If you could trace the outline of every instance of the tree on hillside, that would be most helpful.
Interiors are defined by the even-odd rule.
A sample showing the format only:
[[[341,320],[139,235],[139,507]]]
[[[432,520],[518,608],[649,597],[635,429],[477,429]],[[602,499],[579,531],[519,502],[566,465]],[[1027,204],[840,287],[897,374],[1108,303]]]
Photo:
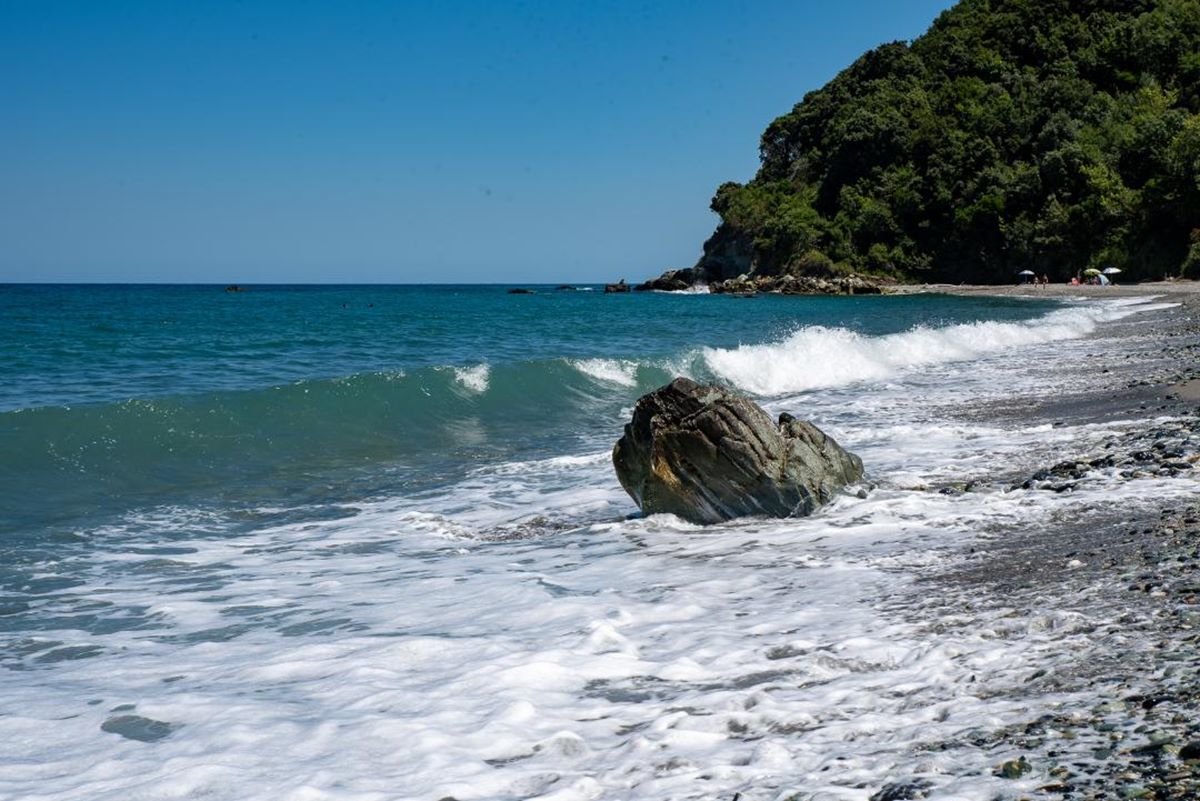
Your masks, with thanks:
[[[751,182],[722,184],[711,205],[722,220],[697,267],[712,280],[749,272],[760,274],[855,271],[926,280],[1005,282],[1026,266],[1062,279],[1089,267],[1120,267],[1134,278],[1181,274],[1200,277],[1200,0],[961,0],[912,43],[896,42],[875,48],[768,126],[760,143],[761,168]]]

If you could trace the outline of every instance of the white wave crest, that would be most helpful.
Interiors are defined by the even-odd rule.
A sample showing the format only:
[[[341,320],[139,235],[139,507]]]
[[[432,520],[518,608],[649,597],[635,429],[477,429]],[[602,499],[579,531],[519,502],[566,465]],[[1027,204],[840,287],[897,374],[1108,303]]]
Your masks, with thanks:
[[[570,362],[574,368],[593,378],[627,387],[635,387],[638,366],[636,362],[622,360],[595,358],[596,359],[575,360]]]
[[[470,367],[457,367],[453,368],[456,381],[469,390],[476,393],[483,393],[489,388],[490,366],[486,362]]]
[[[1035,319],[1021,322],[981,322],[936,328],[920,327],[902,333],[870,337],[843,328],[803,327],[779,342],[740,346],[732,349],[706,348],[701,351],[702,361],[716,376],[748,392],[768,396],[886,379],[906,369],[978,358],[1002,351],[1086,336],[1094,331],[1100,323],[1117,320],[1137,312],[1164,308],[1163,304],[1146,303],[1141,299],[1123,299],[1116,301],[1057,310]]]

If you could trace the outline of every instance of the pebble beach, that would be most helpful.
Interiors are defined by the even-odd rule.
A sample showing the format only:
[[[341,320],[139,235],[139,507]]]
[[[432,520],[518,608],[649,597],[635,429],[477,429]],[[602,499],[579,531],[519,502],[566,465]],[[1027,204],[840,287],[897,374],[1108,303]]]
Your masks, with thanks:
[[[947,606],[961,607],[964,628],[1008,618],[1019,631],[1023,621],[1041,620],[1051,633],[1044,648],[1045,666],[1030,665],[1024,682],[987,691],[1013,694],[1031,703],[1027,719],[991,732],[985,727],[966,737],[972,747],[1008,757],[995,759],[994,774],[1016,782],[1037,775],[1019,797],[1085,799],[1200,799],[1200,493],[1196,493],[1200,452],[1200,361],[1200,287],[1189,281],[1134,286],[923,287],[920,292],[1075,298],[1149,297],[1178,305],[1151,321],[1130,327],[1123,347],[1107,346],[1091,355],[1088,367],[1096,381],[1079,392],[1053,397],[1013,397],[1008,403],[946,410],[948,416],[1045,422],[1058,428],[1083,421],[1130,420],[1121,434],[1099,438],[1092,447],[1062,452],[1062,459],[1030,474],[1011,476],[1010,490],[1069,495],[1089,483],[1109,482],[1114,488],[1151,476],[1168,476],[1185,486],[1182,495],[1144,497],[1138,509],[1074,507],[1032,531],[1023,526],[995,526],[955,567],[924,579],[908,613],[917,620]],[[872,801],[896,801],[933,795],[931,782],[900,778],[871,796]],[[940,492],[969,492],[973,486],[939,487]]]

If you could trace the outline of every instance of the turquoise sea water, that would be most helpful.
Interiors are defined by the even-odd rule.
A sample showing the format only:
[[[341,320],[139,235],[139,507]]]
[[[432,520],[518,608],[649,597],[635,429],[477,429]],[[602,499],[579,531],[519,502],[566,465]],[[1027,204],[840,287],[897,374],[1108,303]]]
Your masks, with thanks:
[[[105,521],[134,507],[178,504],[253,506],[342,501],[435,486],[484,461],[577,453],[584,439],[619,436],[620,414],[637,396],[681,372],[711,377],[700,349],[775,342],[807,326],[837,327],[874,337],[913,329],[989,320],[1028,320],[1051,308],[1052,303],[931,296],[885,297],[764,297],[753,299],[655,293],[620,295],[539,287],[535,295],[511,295],[499,286],[270,286],[233,294],[213,286],[7,286],[0,289],[3,359],[0,375],[0,532],[23,539]],[[596,360],[609,360],[617,381],[606,380]]]
[[[1147,498],[1192,492],[1192,485],[1161,477],[1140,485],[1083,481],[1074,493],[1017,492],[1003,479],[1097,447],[1105,427],[956,413],[1101,386],[1110,378],[1092,369],[1110,331],[1164,311],[1166,305],[1126,299],[1080,302],[935,296],[735,298],[697,294],[604,294],[595,287],[510,296],[504,287],[253,287],[241,294],[207,286],[0,286],[0,798],[388,801],[563,801],[818,797],[864,800],[929,754],[942,798],[994,798],[1012,788],[991,769],[1014,755],[979,751],[964,734],[986,721],[1018,729],[1029,711],[1029,682],[1042,636],[1056,659],[1074,652],[1063,640],[1092,630],[1002,615],[963,622],[972,599],[928,599],[928,573],[970,560],[969,543],[998,527],[1037,527],[1107,505],[1127,512]],[[810,419],[864,459],[869,481],[807,518],[694,526],[667,515],[641,517],[614,477],[609,454],[638,396],[678,375],[721,382],[753,396],[769,410]],[[912,619],[910,598],[945,602]],[[972,493],[935,491],[972,481]]]

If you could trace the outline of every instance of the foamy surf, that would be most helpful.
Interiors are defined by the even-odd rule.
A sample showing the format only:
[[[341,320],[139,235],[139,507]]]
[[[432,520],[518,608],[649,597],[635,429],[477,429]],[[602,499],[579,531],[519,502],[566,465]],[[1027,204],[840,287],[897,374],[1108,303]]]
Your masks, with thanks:
[[[581,372],[598,380],[626,387],[632,387],[636,385],[638,364],[632,361],[612,359],[595,358],[590,359],[571,361],[572,365]]]
[[[1171,304],[1157,304],[1137,299],[1124,299],[1057,310],[1033,320],[1011,323],[985,321],[936,328],[918,327],[906,332],[872,337],[845,329],[814,326],[801,328],[777,343],[742,345],[732,349],[706,348],[701,351],[702,363],[718,378],[748,392],[766,397],[891,378],[908,369],[1012,352],[1035,345],[1079,339],[1095,332],[1099,325],[1121,319],[1137,312],[1165,309]]]
[[[958,591],[928,579],[947,569],[969,566],[990,532],[1035,532],[1103,510],[1133,516],[1155,503],[1195,497],[1195,481],[1100,470],[1067,493],[1012,489],[1014,481],[1064,457],[1099,450],[1131,425],[1113,420],[1059,426],[988,414],[984,423],[955,412],[982,399],[1045,398],[1095,384],[1099,369],[1125,363],[1097,320],[1092,336],[1028,342],[954,349],[938,339],[985,337],[967,307],[932,299],[770,299],[745,314],[821,309],[953,309],[962,327],[927,325],[914,337],[912,317],[849,342],[879,360],[887,342],[936,355],[891,363],[878,381],[850,371],[832,386],[797,397],[790,388],[761,399],[771,412],[789,411],[811,419],[866,461],[875,488],[865,499],[846,494],[804,520],[746,519],[704,528],[665,515],[642,518],[612,476],[611,447],[641,387],[681,372],[714,379],[690,332],[652,353],[642,349],[649,316],[622,323],[627,336],[599,344],[574,332],[551,354],[442,357],[393,381],[373,374],[270,391],[207,396],[164,407],[161,429],[141,409],[124,431],[100,408],[95,424],[55,453],[78,459],[103,435],[132,444],[114,460],[66,477],[109,476],[166,443],[192,405],[201,420],[262,407],[243,427],[211,429],[211,441],[250,443],[215,472],[212,450],[196,461],[224,479],[214,489],[112,513],[103,523],[65,527],[3,566],[19,591],[0,599],[2,688],[0,796],[51,801],[204,798],[227,800],[623,799],[865,801],[890,783],[917,777],[932,784],[928,798],[983,800],[1031,795],[1053,779],[1047,759],[1018,781],[992,775],[1016,748],[995,738],[1068,703],[1096,706],[1108,689],[1085,684],[1048,691],[1030,676],[1067,676],[1110,615],[1088,615],[1053,597],[1034,607],[987,608],[973,584]],[[321,472],[319,460],[300,462],[280,444],[307,441],[329,420],[340,426],[312,444],[315,452],[362,440],[352,459],[372,480]],[[679,313],[659,333],[706,330],[722,345],[786,330],[783,314],[731,333]],[[263,448],[264,481],[298,487],[290,496],[237,495],[247,483],[246,455]],[[717,318],[728,312],[717,297],[678,303],[640,299]],[[74,418],[40,413],[48,430],[81,430]],[[154,470],[178,483],[178,462]],[[761,346],[771,356],[792,336]],[[1028,326],[1060,324],[1044,314]]]
[[[23,697],[21,713],[0,718],[12,763],[0,769],[0,793],[36,786],[46,798],[128,799],[134,779],[146,798],[463,799],[705,799],[741,796],[764,801],[797,792],[840,801],[862,801],[893,777],[935,777],[942,798],[988,799],[1026,785],[992,776],[993,765],[1011,754],[964,746],[970,732],[1020,724],[1047,700],[1022,689],[1036,670],[1070,669],[1074,651],[1087,646],[1093,624],[1070,610],[976,610],[969,595],[927,599],[920,618],[897,613],[925,572],[954,562],[963,544],[994,524],[1035,527],[1051,515],[1077,515],[1102,503],[1132,510],[1151,497],[1185,496],[1193,488],[1165,480],[1103,485],[1067,497],[1044,493],[943,495],[886,485],[866,499],[844,498],[814,518],[790,521],[749,520],[703,529],[666,516],[621,520],[628,501],[609,479],[606,453],[487,467],[438,496],[364,503],[345,519],[261,527],[234,538],[213,538],[153,518],[97,538],[85,580],[58,593],[55,607],[63,612],[102,595],[115,616],[137,609],[137,626],[105,636],[102,652],[58,660],[51,669],[13,672],[5,686]],[[919,480],[934,482],[944,461],[1007,442],[1017,462],[1031,464],[1070,443],[1071,431],[955,426],[932,439],[902,405],[883,415],[890,430],[859,448],[885,476],[902,464]],[[83,647],[91,640],[61,625],[38,634],[65,649]],[[568,516],[566,527],[516,529],[531,510]],[[145,552],[168,536],[173,556]]]
[[[488,390],[491,367],[486,362],[469,367],[458,367],[452,368],[457,382],[466,389],[474,393],[481,394]]]

